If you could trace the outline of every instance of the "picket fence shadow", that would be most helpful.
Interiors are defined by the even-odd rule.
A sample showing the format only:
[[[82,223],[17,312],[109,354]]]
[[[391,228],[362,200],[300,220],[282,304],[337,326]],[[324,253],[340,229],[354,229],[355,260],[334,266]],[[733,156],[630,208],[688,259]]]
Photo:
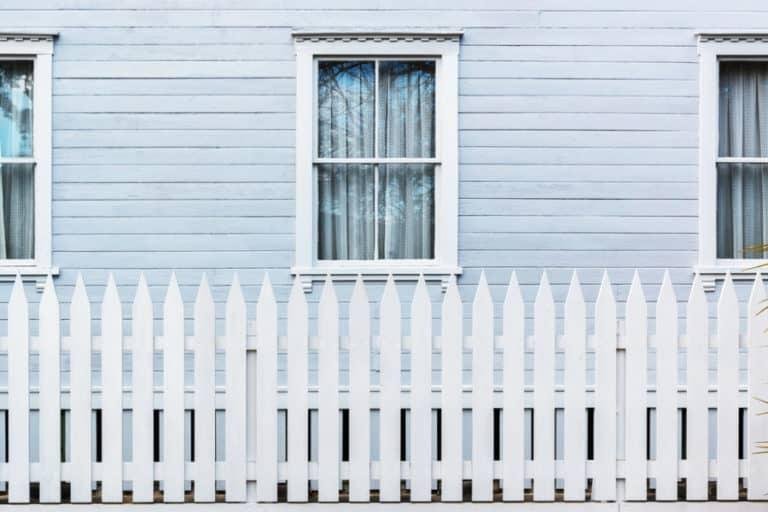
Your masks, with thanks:
[[[768,456],[755,455],[754,443],[768,440],[768,418],[759,416],[761,397],[768,397],[768,315],[758,315],[766,295],[758,275],[746,308],[746,332],[740,333],[740,305],[729,275],[718,298],[716,328],[711,334],[707,300],[700,280],[695,277],[685,311],[685,333],[679,333],[679,303],[666,273],[650,323],[640,278],[635,275],[620,319],[609,278],[605,274],[594,306],[594,330],[587,331],[587,307],[575,272],[565,302],[562,334],[556,327],[556,306],[544,273],[533,306],[533,331],[525,332],[526,305],[513,272],[503,305],[502,333],[494,333],[494,304],[483,274],[471,306],[471,333],[464,333],[463,305],[454,279],[442,297],[439,335],[433,332],[433,308],[424,279],[418,281],[410,307],[410,334],[402,333],[403,312],[394,281],[389,278],[378,306],[379,332],[371,333],[371,305],[363,282],[358,278],[349,303],[347,336],[340,336],[339,305],[332,282],[325,283],[318,306],[317,331],[310,336],[308,306],[298,277],[288,300],[284,337],[279,335],[278,307],[267,275],[254,312],[249,312],[236,276],[226,299],[223,333],[217,334],[215,305],[204,276],[195,300],[193,333],[185,332],[184,305],[176,279],[172,276],[163,305],[162,333],[155,332],[152,304],[146,280],[141,276],[130,312],[130,335],[123,330],[125,315],[114,280],[110,275],[98,319],[93,319],[84,281],[78,277],[70,305],[69,334],[62,333],[59,302],[50,277],[39,302],[39,336],[30,336],[29,307],[21,280],[17,277],[8,304],[8,333],[0,342],[0,352],[7,353],[8,388],[0,390],[0,413],[5,415],[7,455],[0,459],[0,480],[8,502],[145,502],[278,501],[402,501],[557,501],[657,501],[765,499],[768,494]],[[39,461],[30,461],[30,411],[39,416]],[[739,346],[748,349],[748,385],[739,384]],[[185,385],[185,351],[195,352],[193,385]],[[655,458],[648,461],[649,409],[655,419]],[[154,352],[162,350],[163,380],[158,387],[153,380]],[[130,457],[123,459],[124,418],[130,410]],[[214,359],[224,350],[225,382],[216,384]],[[308,353],[317,351],[317,384],[308,381]],[[30,353],[39,358],[39,384],[30,386]],[[70,377],[66,386],[61,383],[61,353],[69,353]],[[649,347],[656,348],[656,380],[648,383]],[[340,350],[348,356],[348,382],[339,383]],[[463,382],[463,352],[471,350],[471,383]],[[526,351],[533,352],[533,384],[524,381]],[[216,455],[218,413],[224,414],[222,454]],[[556,353],[564,352],[562,384],[554,381]],[[286,385],[278,382],[278,356],[286,352]],[[100,358],[102,378],[96,385],[91,380],[93,356]],[[409,356],[410,382],[401,384],[402,354]],[[379,383],[370,382],[372,353],[378,357]],[[501,382],[494,382],[494,356],[502,353]],[[125,352],[132,362],[131,381],[123,382]],[[709,359],[716,348],[716,380],[710,383]],[[563,411],[562,439],[556,440],[555,415]],[[433,382],[433,353],[441,360],[438,383]],[[594,359],[593,379],[585,379],[587,354]],[[409,437],[408,460],[401,460],[402,436]],[[526,446],[525,421],[532,421],[532,446]],[[311,461],[307,455],[311,436],[320,440]],[[740,456],[740,412],[744,409],[745,433]],[[185,451],[185,435],[193,437],[194,459]],[[684,353],[686,377],[680,380],[678,358]],[[309,413],[317,415],[317,432],[309,432]],[[287,460],[281,461],[278,437],[287,445]],[[158,417],[162,418],[163,443],[156,443]],[[466,460],[462,443],[471,437],[470,460]],[[716,441],[716,458],[710,458],[706,445]],[[68,415],[67,434],[62,435],[62,410]],[[711,409],[716,411],[716,429],[709,431]],[[371,443],[378,444],[378,460],[371,460]],[[100,325],[101,336],[92,335],[92,321]],[[192,434],[185,413],[194,411]],[[407,430],[401,427],[405,409],[409,418]],[[71,455],[62,460],[62,443]],[[378,428],[371,429],[375,411]]]

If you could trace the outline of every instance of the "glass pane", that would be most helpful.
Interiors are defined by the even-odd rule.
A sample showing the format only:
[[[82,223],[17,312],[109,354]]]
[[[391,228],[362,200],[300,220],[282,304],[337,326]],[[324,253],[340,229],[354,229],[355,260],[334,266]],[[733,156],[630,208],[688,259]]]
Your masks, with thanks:
[[[318,260],[365,260],[374,258],[375,230],[375,178],[374,165],[337,164],[339,165],[317,165],[318,197]]]
[[[768,251],[761,247],[768,242],[768,165],[758,164],[722,164],[718,165],[717,202],[717,257],[722,258],[744,258],[751,259],[768,257]]]
[[[374,109],[375,99],[374,95],[375,69],[373,62],[351,61],[320,61],[318,72],[318,152],[320,158],[362,158],[374,156]]]
[[[0,225],[0,259],[30,259],[34,257],[34,164],[1,164],[0,169],[0,183],[2,190],[0,197],[0,209],[3,221]]]
[[[402,158],[435,157],[435,61],[382,61],[379,66],[379,153],[381,157]]]
[[[768,62],[720,62],[719,125],[719,155],[729,157],[768,157]]]
[[[380,259],[432,259],[434,255],[434,166],[430,164],[391,164],[379,166],[379,187],[378,198],[379,218],[378,249]]]
[[[33,135],[32,97],[33,91],[33,65],[31,61],[0,61],[0,157],[32,157]]]

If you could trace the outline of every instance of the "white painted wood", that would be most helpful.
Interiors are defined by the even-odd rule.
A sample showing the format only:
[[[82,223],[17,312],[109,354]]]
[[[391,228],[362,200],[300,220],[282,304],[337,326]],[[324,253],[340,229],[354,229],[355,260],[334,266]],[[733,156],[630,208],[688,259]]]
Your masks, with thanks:
[[[215,441],[216,437],[215,418],[215,361],[216,357],[215,336],[215,307],[206,274],[202,275],[194,306],[194,436],[195,456],[194,501],[199,502],[211,502],[215,500]]]
[[[71,455],[70,460],[73,470],[71,476],[71,503],[89,503],[92,499],[92,463],[94,459],[92,451],[91,425],[92,419],[91,396],[91,361],[92,349],[91,326],[91,308],[85,285],[81,274],[78,273],[70,307],[70,431]],[[102,425],[104,422],[104,413],[102,409]]]
[[[585,382],[586,378],[585,360],[586,344],[586,307],[578,276],[574,271],[565,302],[564,346],[565,354],[564,384],[565,392],[564,423],[564,477],[565,481],[564,496],[565,501],[584,501],[586,485],[586,449],[587,443]]]
[[[307,305],[300,279],[295,277],[288,303],[287,345],[288,401],[288,431],[287,435],[288,455],[288,500],[292,502],[306,502],[308,497],[308,434],[307,430],[308,406],[307,388],[308,382],[308,314]]]
[[[257,502],[275,502],[277,498],[277,367],[278,329],[277,306],[269,276],[266,272],[261,288],[256,309],[257,329],[257,378],[256,395],[258,424],[256,425],[257,447]],[[244,355],[245,347],[245,317],[244,302],[237,277],[230,296],[231,303],[243,309],[236,325],[238,330],[237,349],[232,351],[231,359],[233,364],[238,365],[238,354]],[[228,448],[228,456],[238,457],[241,447],[234,441]],[[244,481],[245,473],[245,461],[243,457],[241,467],[237,467],[238,481]],[[241,403],[238,394],[232,394],[233,412],[237,410],[237,405]],[[242,425],[241,436],[244,431],[245,423],[241,421]],[[233,387],[227,389],[239,389],[233,381]],[[236,293],[237,299],[232,298]]]
[[[625,387],[626,391],[625,462],[626,499],[632,501],[644,501],[647,496],[647,440],[646,435],[647,385],[647,306],[639,275],[635,272],[626,303],[626,327],[625,338],[626,348]]]
[[[503,395],[502,450],[502,480],[504,501],[522,501],[524,496],[525,471],[524,460],[525,456],[524,425],[524,400],[523,393],[524,379],[525,335],[525,308],[516,274],[512,272],[506,294],[503,309]]]
[[[616,413],[617,409],[616,344],[617,336],[616,305],[608,273],[604,272],[595,305],[595,347],[595,399],[594,422],[594,466],[592,496],[592,501],[612,501],[616,499],[617,420]]]
[[[766,379],[765,370],[768,366],[768,317],[764,311],[766,295],[761,276],[757,273],[749,299],[748,316],[748,332],[747,336],[749,353],[748,358],[749,392],[747,449],[748,467],[748,500],[765,500],[768,495],[768,458],[763,454],[757,454],[766,450],[762,447],[768,442],[768,422],[764,413],[768,408],[768,379]]]
[[[184,395],[184,307],[176,276],[172,272],[163,307],[163,383],[164,387],[163,398],[163,441],[162,445],[164,474],[163,475],[163,496],[165,502],[180,502],[184,501],[185,479],[184,471],[185,455],[184,445],[185,433],[184,417],[185,413]]]
[[[421,275],[415,289],[411,307],[411,338],[410,433],[410,486],[412,502],[431,502],[432,423],[431,396],[432,321],[431,304],[424,278]]]
[[[29,453],[30,449],[29,392],[29,318],[28,305],[21,278],[17,275],[11,293],[8,306],[8,436],[12,441],[8,443],[8,459],[9,463],[8,484],[9,503],[28,503],[30,498],[29,492],[30,470]]]
[[[717,308],[718,321],[717,326],[717,387],[717,457],[718,465],[717,500],[738,500],[739,482],[738,462],[739,418],[738,391],[739,381],[739,304],[731,277],[728,273],[721,290]]]
[[[369,502],[371,481],[370,470],[371,432],[370,383],[371,340],[370,307],[363,279],[358,275],[351,297],[349,308],[349,370],[350,374],[349,409],[349,461],[350,465],[349,486],[349,497],[352,502]]]
[[[493,303],[485,275],[482,271],[472,306],[472,501],[493,501],[493,425],[494,415],[492,398],[494,371],[493,363],[494,355],[494,316]]]
[[[137,503],[152,502],[154,497],[154,455],[153,450],[154,428],[153,420],[154,402],[154,378],[153,369],[154,359],[153,308],[146,279],[142,273],[139,278],[136,294],[132,307],[132,373],[131,377],[132,430],[133,447],[132,452],[132,491],[133,501]]]
[[[319,437],[322,441],[318,445],[319,481],[318,497],[321,502],[338,502],[340,481],[339,471],[340,454],[339,433],[340,425],[339,396],[338,392],[339,382],[339,313],[338,304],[332,281],[327,277],[320,298],[318,313],[319,347],[318,361],[319,407]]]
[[[102,382],[102,503],[121,503],[123,496],[123,325],[122,306],[113,275],[110,272],[101,305],[101,360]]]
[[[401,441],[400,426],[401,355],[402,339],[401,317],[402,313],[401,306],[394,280],[390,274],[383,291],[379,311],[379,346],[381,374],[380,432],[381,475],[380,480],[380,495],[383,502],[400,502],[400,486],[401,482],[400,465],[400,445]]]
[[[686,499],[690,501],[701,501],[708,499],[709,459],[708,405],[707,401],[709,382],[708,362],[709,358],[709,317],[707,300],[700,276],[696,274],[689,295],[686,316],[687,352],[686,411],[687,417],[687,454],[688,470],[686,478]]]
[[[554,501],[555,472],[554,451],[554,392],[555,324],[555,309],[551,289],[546,272],[543,272],[534,305],[534,455],[533,459],[534,473],[534,501]]]
[[[456,283],[455,277],[451,277],[443,299],[442,310],[441,348],[442,366],[441,399],[442,428],[441,437],[442,445],[441,450],[443,475],[441,483],[441,500],[448,502],[461,501],[463,496],[462,409],[462,361],[463,339],[463,307]]]
[[[225,497],[228,502],[243,502],[246,498],[246,427],[246,342],[247,314],[245,301],[237,273],[235,274],[228,293],[225,309],[226,344],[225,349],[225,391]],[[269,333],[270,327],[275,328],[266,312],[267,305],[265,301],[265,321],[257,335]],[[272,292],[266,277],[260,297],[259,309],[266,294]],[[273,435],[272,439],[273,445],[277,438]],[[274,310],[274,299],[272,297],[272,305]],[[277,388],[272,386],[273,391]]]
[[[39,364],[40,376],[39,380],[40,450],[40,503],[58,503],[61,499],[61,428],[60,349],[61,345],[59,304],[51,276],[48,276],[40,302],[40,330]]]
[[[656,429],[657,436],[656,449],[657,470],[656,475],[656,500],[661,501],[677,501],[678,481],[678,451],[679,443],[678,420],[678,307],[669,272],[665,271],[656,306]]]

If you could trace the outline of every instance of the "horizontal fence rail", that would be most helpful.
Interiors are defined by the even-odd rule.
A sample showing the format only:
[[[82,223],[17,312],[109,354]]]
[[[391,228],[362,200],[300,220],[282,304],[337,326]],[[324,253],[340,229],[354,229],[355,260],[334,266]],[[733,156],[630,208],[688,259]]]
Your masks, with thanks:
[[[11,503],[196,501],[323,502],[535,501],[758,500],[768,499],[768,456],[757,453],[768,437],[768,374],[768,314],[760,314],[766,297],[761,277],[757,275],[743,316],[730,275],[723,284],[712,323],[702,283],[696,276],[682,316],[669,275],[665,275],[651,319],[639,276],[635,274],[621,318],[607,274],[594,304],[587,307],[575,272],[564,304],[556,304],[544,273],[533,306],[532,332],[526,330],[526,307],[514,273],[501,309],[501,333],[495,330],[494,302],[483,274],[471,305],[463,305],[454,279],[450,281],[439,305],[431,303],[424,279],[418,280],[407,317],[391,276],[378,304],[370,304],[363,280],[355,282],[343,327],[334,283],[327,279],[320,298],[315,332],[310,332],[310,315],[299,277],[293,282],[284,329],[279,326],[278,306],[267,275],[254,311],[249,311],[236,276],[227,296],[222,333],[217,331],[215,304],[206,277],[202,279],[193,308],[193,332],[185,332],[184,302],[173,275],[162,308],[162,332],[157,332],[148,286],[142,275],[130,310],[124,309],[111,275],[96,319],[83,280],[78,277],[70,305],[69,333],[62,332],[59,300],[49,277],[39,303],[39,336],[30,336],[30,307],[19,277],[8,300],[8,335],[0,340],[0,357],[6,360],[7,380],[0,383],[0,493]],[[372,308],[378,308],[378,333],[372,330]],[[471,308],[471,323],[464,325],[464,307]],[[555,318],[562,307],[562,332]]]

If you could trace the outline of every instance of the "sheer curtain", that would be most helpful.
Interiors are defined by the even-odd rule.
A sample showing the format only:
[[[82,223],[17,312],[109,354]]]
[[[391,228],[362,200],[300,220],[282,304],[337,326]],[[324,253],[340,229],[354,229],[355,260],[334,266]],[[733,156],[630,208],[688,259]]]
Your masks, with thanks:
[[[717,232],[717,253],[719,258],[759,258],[768,257],[768,253],[755,248],[768,242],[768,166],[760,163],[735,163],[719,162],[717,166],[718,179]],[[768,157],[768,62],[722,62],[720,69],[720,84],[719,157]]]
[[[0,214],[2,218],[0,225],[0,259],[30,259],[34,257],[34,163],[3,163],[2,158],[21,158],[33,156],[32,89],[32,63],[28,61],[0,61]]]
[[[378,112],[375,112],[376,63],[364,61],[321,61],[318,68],[318,156],[324,159],[375,158],[374,146],[378,144],[378,158],[422,158],[435,156],[435,107],[434,62],[400,61],[381,61],[378,65]],[[434,165],[417,163],[379,164],[340,163],[318,164],[318,259],[416,259],[433,258],[434,248]]]

